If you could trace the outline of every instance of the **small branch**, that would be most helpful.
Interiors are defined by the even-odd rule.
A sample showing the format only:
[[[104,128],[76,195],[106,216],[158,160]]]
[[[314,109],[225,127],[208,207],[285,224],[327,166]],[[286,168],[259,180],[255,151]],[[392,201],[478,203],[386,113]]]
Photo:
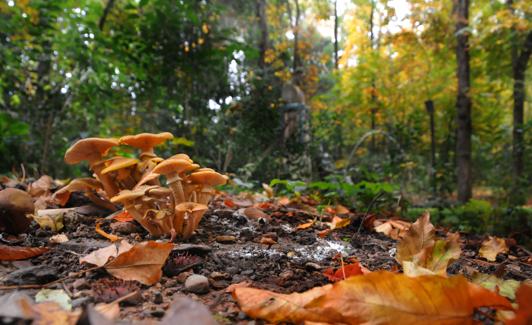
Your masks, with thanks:
[[[99,24],[99,28],[102,32],[109,13],[110,12],[114,5],[115,0],[109,0],[107,3],[106,8],[105,6],[104,11],[102,16],[100,19]]]

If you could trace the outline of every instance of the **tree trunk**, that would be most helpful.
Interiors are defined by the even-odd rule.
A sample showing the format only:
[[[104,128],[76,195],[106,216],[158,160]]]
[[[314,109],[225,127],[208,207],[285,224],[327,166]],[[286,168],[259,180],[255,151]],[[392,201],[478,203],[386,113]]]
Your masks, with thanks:
[[[431,183],[433,196],[436,196],[436,179],[435,175],[436,169],[436,152],[435,135],[434,112],[434,104],[432,100],[426,100],[425,103],[426,109],[429,115],[430,119],[430,127],[431,149],[431,165],[429,174]]]
[[[267,50],[269,46],[269,36],[267,20],[266,13],[266,0],[256,0],[256,16],[257,16],[260,33],[259,50],[259,60],[258,64],[259,68],[264,69],[266,65],[265,58]]]
[[[334,5],[334,66],[337,71],[338,69],[338,23],[338,19],[337,4],[338,0],[335,0]]]
[[[299,29],[300,9],[299,0],[295,0],[295,22],[293,28],[294,38],[293,61],[293,78],[294,84],[300,86],[301,78],[301,62],[299,54]]]
[[[373,106],[370,111],[371,115],[371,129],[373,132],[376,128],[377,99],[376,92],[376,86],[375,77],[373,74],[371,81],[371,105]],[[373,53],[375,40],[374,29],[374,17],[376,6],[375,0],[371,0],[371,8],[369,22],[369,26],[370,44],[371,50]],[[376,151],[376,147],[375,136],[372,134],[370,144],[370,151],[373,155]]]
[[[457,39],[456,50],[457,68],[458,90],[456,106],[457,110],[457,141],[456,145],[457,167],[457,182],[458,200],[463,203],[467,202],[472,196],[472,181],[471,158],[471,136],[472,132],[470,88],[470,64],[468,30],[469,0],[454,0],[454,8],[456,20],[456,31]]]
[[[524,104],[526,97],[526,91],[525,84],[526,80],[525,75],[530,57],[532,52],[532,31],[527,34],[524,44],[520,45],[517,40],[518,32],[512,25],[511,38],[512,74],[513,78],[513,169],[514,182],[512,190],[511,200],[513,204],[523,204],[526,200],[526,194],[523,189],[527,186],[523,182],[525,148],[524,137]],[[508,9],[513,12],[513,0],[507,0]]]

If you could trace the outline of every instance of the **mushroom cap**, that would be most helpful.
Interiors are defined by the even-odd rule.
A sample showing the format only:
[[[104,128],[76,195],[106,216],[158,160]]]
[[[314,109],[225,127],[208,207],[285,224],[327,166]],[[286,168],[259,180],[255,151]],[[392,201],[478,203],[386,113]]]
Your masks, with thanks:
[[[144,195],[145,195],[146,191],[158,187],[156,186],[140,186],[140,187],[134,190],[122,190],[118,195],[113,197],[110,201],[113,203],[124,203],[138,198]]]
[[[199,165],[191,163],[192,162],[182,159],[166,159],[153,168],[152,173],[167,175],[175,173],[179,174],[197,169]]]
[[[207,206],[203,204],[192,202],[183,202],[175,206],[176,213],[177,212],[193,212],[204,211],[209,210]]]
[[[135,186],[134,189],[137,189],[145,184],[147,184],[146,183],[158,178],[161,175],[156,173],[151,172],[143,176]]]
[[[12,234],[18,234],[27,230],[32,220],[28,218],[25,215],[34,212],[34,205],[31,197],[27,192],[13,188],[8,188],[0,191],[0,231],[5,231]]]
[[[124,136],[119,139],[120,144],[124,144],[140,149],[144,152],[149,151],[154,147],[168,140],[173,138],[172,134],[168,132],[165,132],[156,134],[150,133],[141,133],[136,135],[132,135]]]
[[[192,163],[193,161],[188,155],[183,153],[179,153],[179,154],[174,155],[169,158],[170,159],[181,159],[186,160]]]
[[[119,144],[117,139],[109,138],[86,138],[77,141],[67,150],[65,154],[64,159],[67,164],[76,164],[86,159],[90,163],[96,162],[106,155],[109,149]]]
[[[125,157],[118,156],[107,160],[105,162],[106,167],[101,171],[101,174],[106,174],[110,172],[116,171],[120,169],[130,167],[136,165],[139,161],[138,159]]]
[[[209,186],[223,185],[226,184],[228,177],[211,170],[205,170],[201,171],[198,171],[191,174],[189,176],[190,181],[195,184],[201,184]]]
[[[97,180],[93,178],[81,178],[73,180],[67,185],[56,191],[53,195],[54,200],[61,206],[64,206],[68,201],[70,197],[72,192],[79,192],[96,191],[102,188],[101,183]]]
[[[164,187],[157,186],[156,188],[150,189],[146,191],[146,194],[156,196],[167,196],[172,195],[172,190],[168,188]]]

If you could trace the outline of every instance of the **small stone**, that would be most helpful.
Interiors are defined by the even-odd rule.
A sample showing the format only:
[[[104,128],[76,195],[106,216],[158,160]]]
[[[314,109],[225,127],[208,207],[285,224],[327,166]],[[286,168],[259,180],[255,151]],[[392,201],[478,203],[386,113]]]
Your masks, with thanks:
[[[150,312],[150,313],[153,317],[160,318],[164,316],[165,312],[163,309],[160,309],[158,308]]]
[[[311,262],[307,262],[305,265],[306,268],[310,270],[320,270],[321,268],[321,266],[319,264]]]
[[[178,283],[184,283],[189,276],[193,274],[191,271],[186,271],[188,272],[183,272],[181,273],[177,276],[174,278],[176,279]]]
[[[216,236],[215,240],[220,243],[227,244],[235,243],[236,242],[236,238],[235,236],[227,235]]]
[[[153,301],[155,304],[159,304],[163,303],[163,297],[160,291],[156,291],[158,292],[155,292],[153,297]]]
[[[126,235],[128,234],[140,232],[140,228],[135,224],[131,222],[115,222],[110,224],[110,228],[115,232]]]
[[[201,275],[193,274],[186,279],[185,284],[185,289],[190,292],[200,294],[207,293],[209,290],[209,282],[207,277]]]

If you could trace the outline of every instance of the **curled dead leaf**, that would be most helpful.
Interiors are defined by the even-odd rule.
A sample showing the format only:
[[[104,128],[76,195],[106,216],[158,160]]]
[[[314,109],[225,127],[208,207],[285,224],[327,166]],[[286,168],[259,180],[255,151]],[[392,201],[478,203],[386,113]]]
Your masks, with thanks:
[[[489,261],[495,261],[498,254],[501,253],[506,253],[508,250],[505,240],[501,238],[489,236],[489,238],[483,242],[479,251],[480,256],[485,258]]]
[[[0,245],[0,260],[4,261],[21,260],[27,259],[41,255],[49,251],[49,248],[43,247],[24,247],[14,246]]]

